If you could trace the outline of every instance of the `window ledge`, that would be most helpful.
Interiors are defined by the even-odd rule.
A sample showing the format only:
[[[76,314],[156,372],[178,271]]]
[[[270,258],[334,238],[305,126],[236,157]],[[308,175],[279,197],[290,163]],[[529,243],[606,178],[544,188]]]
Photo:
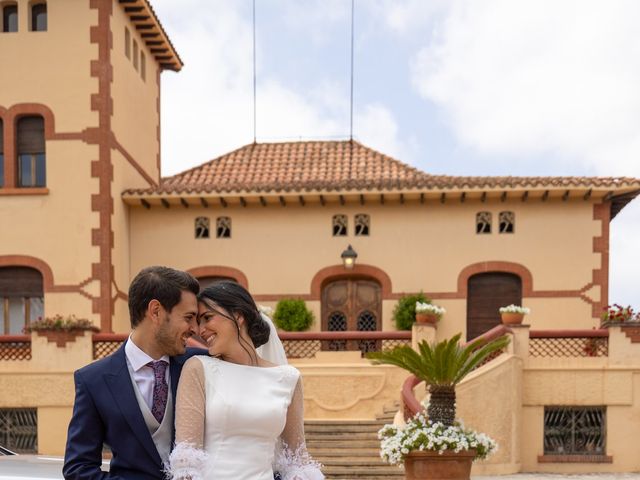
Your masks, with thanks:
[[[0,187],[0,196],[23,195],[49,195],[49,189],[45,187],[41,187],[27,188],[29,187],[21,188],[6,188]]]
[[[609,455],[538,455],[538,463],[613,463],[613,457]]]

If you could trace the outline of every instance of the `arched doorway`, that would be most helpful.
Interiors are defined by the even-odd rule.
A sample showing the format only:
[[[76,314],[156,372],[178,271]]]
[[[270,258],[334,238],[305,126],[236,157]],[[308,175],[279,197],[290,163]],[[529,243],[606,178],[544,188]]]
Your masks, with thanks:
[[[16,266],[14,267],[0,267],[0,334],[21,334],[26,326],[44,315],[44,310],[43,276],[38,270],[28,267]]]
[[[381,330],[382,323],[381,312],[382,303],[381,286],[376,280],[362,278],[342,278],[337,280],[326,282],[322,289],[322,305],[321,310],[323,331],[372,331]],[[353,341],[336,340],[323,342],[323,350],[360,350],[364,352],[376,350],[379,346],[375,340]]]
[[[238,283],[236,279],[232,277],[222,276],[205,276],[201,277],[196,277],[200,285],[201,290],[211,285],[221,281],[230,281]]]
[[[518,275],[504,272],[488,272],[474,275],[469,278],[468,283],[467,306],[467,341],[475,338],[501,323],[499,308],[511,304],[522,305],[522,281]]]

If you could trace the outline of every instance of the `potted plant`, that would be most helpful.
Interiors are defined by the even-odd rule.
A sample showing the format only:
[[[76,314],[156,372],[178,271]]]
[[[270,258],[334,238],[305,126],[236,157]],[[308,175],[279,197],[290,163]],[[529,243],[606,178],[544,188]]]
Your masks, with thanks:
[[[442,316],[446,311],[444,308],[427,302],[416,302],[415,308],[416,314],[415,318],[417,323],[430,324],[435,324],[439,321]]]
[[[56,343],[57,346],[62,348],[69,342],[75,341],[76,337],[83,335],[85,331],[91,331],[98,332],[99,330],[90,320],[82,318],[78,318],[74,315],[65,317],[57,313],[54,317],[40,317],[35,321],[30,323],[25,329],[26,334],[35,332],[37,335],[46,337],[49,342]]]
[[[513,304],[505,307],[501,307],[499,311],[501,315],[502,323],[509,325],[517,324],[521,324],[523,320],[524,316],[530,313],[530,308],[520,306]]]
[[[417,294],[414,294],[402,296],[395,305],[393,312],[393,317],[397,330],[411,330],[413,325],[416,320],[416,305],[418,302],[425,303],[431,303],[422,292]]]
[[[603,326],[604,325],[625,323],[640,322],[640,314],[634,312],[634,309],[630,306],[624,307],[618,304],[613,304],[604,308],[604,311],[601,317]]]
[[[273,318],[276,327],[285,331],[303,331],[308,329],[311,325],[314,319],[313,313],[307,308],[305,302],[300,299],[282,299],[277,303]]]
[[[455,420],[456,385],[489,356],[507,346],[509,338],[504,336],[489,342],[481,338],[463,346],[459,344],[461,333],[449,339],[431,345],[425,341],[419,343],[417,352],[405,344],[390,351],[372,352],[367,355],[374,363],[395,365],[408,371],[426,383],[430,397],[425,416],[420,412],[403,427],[385,426],[379,433],[383,458],[393,464],[404,462],[406,478],[412,480],[431,478],[465,480],[470,478],[471,463],[474,459],[487,457],[496,447],[495,442],[485,435],[465,428],[461,422]]]

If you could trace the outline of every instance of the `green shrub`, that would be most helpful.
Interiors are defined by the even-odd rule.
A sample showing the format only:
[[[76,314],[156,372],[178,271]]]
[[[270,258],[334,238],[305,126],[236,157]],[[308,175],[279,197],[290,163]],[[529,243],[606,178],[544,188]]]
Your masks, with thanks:
[[[314,319],[313,313],[307,309],[305,302],[299,299],[283,299],[278,302],[273,317],[275,325],[280,329],[287,331],[303,331],[308,329],[311,325]]]
[[[416,302],[431,303],[431,301],[425,297],[425,296],[422,292],[417,294],[407,295],[400,298],[394,308],[393,317],[397,330],[410,330],[415,320],[415,308]]]

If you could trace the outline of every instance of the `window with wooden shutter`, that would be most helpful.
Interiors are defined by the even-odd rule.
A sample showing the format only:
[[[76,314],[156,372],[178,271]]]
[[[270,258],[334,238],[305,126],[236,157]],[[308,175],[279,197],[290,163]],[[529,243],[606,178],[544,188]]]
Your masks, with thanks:
[[[18,119],[17,126],[18,173],[20,187],[42,187],[46,186],[46,162],[44,128],[44,119],[39,116],[29,116]]]
[[[2,267],[0,271],[0,332],[6,334],[21,334],[26,326],[32,321],[36,320],[43,315],[44,309],[43,281],[41,273],[33,268],[23,267]]]

